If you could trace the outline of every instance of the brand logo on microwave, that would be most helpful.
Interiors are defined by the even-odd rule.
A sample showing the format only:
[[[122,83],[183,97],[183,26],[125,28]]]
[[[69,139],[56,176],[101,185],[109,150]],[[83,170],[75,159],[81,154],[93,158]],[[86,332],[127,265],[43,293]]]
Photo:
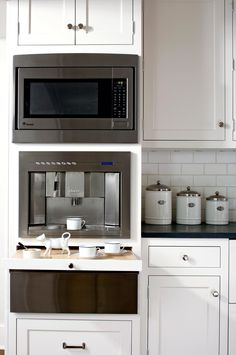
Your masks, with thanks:
[[[34,126],[34,123],[31,123],[23,122],[23,125],[26,126]]]

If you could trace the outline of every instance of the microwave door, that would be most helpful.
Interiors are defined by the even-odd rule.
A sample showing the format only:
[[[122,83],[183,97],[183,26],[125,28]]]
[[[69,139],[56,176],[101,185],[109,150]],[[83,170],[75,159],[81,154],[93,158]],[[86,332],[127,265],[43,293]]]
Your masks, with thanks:
[[[19,129],[40,130],[48,129],[55,130],[101,130],[122,129],[133,129],[133,112],[132,108],[133,98],[133,75],[132,68],[26,68],[20,68],[18,71],[18,93],[17,120]]]

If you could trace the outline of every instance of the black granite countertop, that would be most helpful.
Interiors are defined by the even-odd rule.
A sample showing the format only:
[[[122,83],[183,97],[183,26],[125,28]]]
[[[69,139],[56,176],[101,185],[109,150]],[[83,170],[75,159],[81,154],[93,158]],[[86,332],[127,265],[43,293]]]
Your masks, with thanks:
[[[160,225],[142,224],[142,237],[145,238],[221,238],[236,239],[236,223],[230,223],[227,225],[208,225],[204,223],[200,225],[181,225],[177,224],[165,225]]]

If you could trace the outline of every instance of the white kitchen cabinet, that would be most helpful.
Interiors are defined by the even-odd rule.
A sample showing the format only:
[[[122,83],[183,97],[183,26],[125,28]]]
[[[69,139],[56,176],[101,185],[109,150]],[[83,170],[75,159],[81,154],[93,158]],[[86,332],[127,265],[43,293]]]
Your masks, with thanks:
[[[228,10],[228,1],[220,0],[144,0],[144,126],[143,141],[150,141],[225,141],[226,104],[225,99],[225,52],[226,40],[225,35],[226,21],[225,2]]]
[[[229,355],[235,355],[236,353],[236,315],[236,304],[229,304]]]
[[[142,334],[147,334],[142,339],[142,354],[161,355],[227,355],[228,329],[228,239],[182,238],[152,238],[143,238],[142,245],[143,270],[141,277],[141,284]]]
[[[184,354],[193,355],[214,355],[219,354],[219,319],[220,309],[219,296],[220,290],[218,277],[190,276],[149,276],[149,283],[149,355],[180,355]]]
[[[132,355],[132,349],[131,338],[132,336],[132,321],[97,321],[99,320],[87,321],[83,320],[33,319],[22,318],[17,320],[17,355],[56,355],[68,353],[84,353],[91,355]],[[78,348],[68,348],[73,346]]]
[[[84,44],[89,45],[124,45],[133,43],[133,0],[61,0],[57,1],[53,0],[19,0],[19,12],[18,45],[71,45],[76,44],[80,45]]]

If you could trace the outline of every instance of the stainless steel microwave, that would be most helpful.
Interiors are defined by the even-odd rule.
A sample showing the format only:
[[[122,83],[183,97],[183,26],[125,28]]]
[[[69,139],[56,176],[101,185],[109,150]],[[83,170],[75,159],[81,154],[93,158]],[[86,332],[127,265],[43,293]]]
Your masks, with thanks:
[[[137,129],[137,110],[138,56],[134,55],[110,54],[35,54],[31,55],[14,55],[15,109],[15,113],[13,129],[13,142],[20,143],[49,143],[53,142],[66,143],[78,142],[83,143],[136,143],[138,138]]]

